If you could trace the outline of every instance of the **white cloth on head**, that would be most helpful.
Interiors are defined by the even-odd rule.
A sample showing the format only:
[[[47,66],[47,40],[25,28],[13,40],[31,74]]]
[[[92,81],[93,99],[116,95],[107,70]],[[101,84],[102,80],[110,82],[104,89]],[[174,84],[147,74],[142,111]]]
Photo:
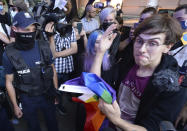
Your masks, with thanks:
[[[58,8],[62,10],[63,8],[64,10],[66,3],[67,5],[67,0],[55,0],[55,2],[54,9],[58,7]]]

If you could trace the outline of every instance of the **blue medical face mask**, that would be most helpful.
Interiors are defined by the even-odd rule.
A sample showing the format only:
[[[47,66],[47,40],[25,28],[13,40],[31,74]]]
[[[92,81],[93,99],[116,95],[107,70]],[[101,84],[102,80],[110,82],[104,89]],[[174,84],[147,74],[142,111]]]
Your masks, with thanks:
[[[187,20],[185,21],[180,21],[181,26],[183,30],[186,30],[187,28]]]
[[[0,12],[3,11],[3,5],[0,5]]]

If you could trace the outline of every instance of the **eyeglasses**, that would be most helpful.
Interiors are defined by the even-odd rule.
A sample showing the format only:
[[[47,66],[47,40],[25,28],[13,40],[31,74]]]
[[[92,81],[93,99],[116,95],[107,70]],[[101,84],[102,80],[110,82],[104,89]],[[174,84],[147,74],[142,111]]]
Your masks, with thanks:
[[[95,11],[91,12],[88,13],[94,13],[94,14],[98,11]]]
[[[144,40],[141,38],[137,37],[135,40],[134,46],[136,47],[134,48],[140,48],[145,44],[147,50],[151,51],[157,48],[162,45],[164,44],[159,44],[158,42],[153,39],[148,40]]]

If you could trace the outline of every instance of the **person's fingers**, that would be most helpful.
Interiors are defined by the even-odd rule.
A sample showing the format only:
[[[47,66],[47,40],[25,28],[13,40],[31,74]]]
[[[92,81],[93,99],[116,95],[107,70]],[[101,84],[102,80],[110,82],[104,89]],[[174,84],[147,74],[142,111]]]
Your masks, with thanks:
[[[113,41],[115,38],[117,34],[118,33],[113,33],[109,35],[110,37],[110,39],[108,39]]]
[[[22,112],[19,112],[18,117],[19,118],[23,117],[22,116]]]
[[[102,113],[104,113],[103,106],[103,102],[100,98],[99,101],[98,107]]]
[[[175,123],[175,127],[177,127],[177,126],[182,119],[183,119],[181,115],[179,115]]]
[[[112,33],[113,31],[114,30],[115,30],[117,26],[115,25],[117,24],[113,24],[109,26],[106,30],[103,35],[105,37]]]
[[[182,125],[184,126],[186,123],[187,120],[184,116],[182,120]]]
[[[54,24],[55,23],[52,22],[48,23],[45,27],[45,31],[48,32],[52,32],[54,29]]]

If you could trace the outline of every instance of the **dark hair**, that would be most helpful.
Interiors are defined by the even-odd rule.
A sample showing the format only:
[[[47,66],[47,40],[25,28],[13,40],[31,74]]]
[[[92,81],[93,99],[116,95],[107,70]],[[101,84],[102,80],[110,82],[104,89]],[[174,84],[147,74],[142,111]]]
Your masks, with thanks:
[[[179,6],[175,9],[175,13],[176,12],[180,10],[185,9],[185,14],[187,14],[187,4],[184,4]]]
[[[3,5],[5,5],[5,4],[4,0],[0,0],[1,3],[2,1]]]
[[[153,7],[148,7],[144,9],[140,14],[141,15],[146,13],[150,13],[155,14],[157,13],[157,10]]]
[[[123,18],[118,16],[117,15],[116,19],[119,24],[123,24]]]
[[[179,41],[182,35],[182,30],[180,25],[177,20],[168,15],[164,15],[159,14],[155,15],[154,15],[144,20],[135,30],[134,34],[135,38],[141,34],[141,33],[153,35],[161,33],[165,33],[166,37],[165,39],[165,43],[163,44],[168,45],[173,44]]]

